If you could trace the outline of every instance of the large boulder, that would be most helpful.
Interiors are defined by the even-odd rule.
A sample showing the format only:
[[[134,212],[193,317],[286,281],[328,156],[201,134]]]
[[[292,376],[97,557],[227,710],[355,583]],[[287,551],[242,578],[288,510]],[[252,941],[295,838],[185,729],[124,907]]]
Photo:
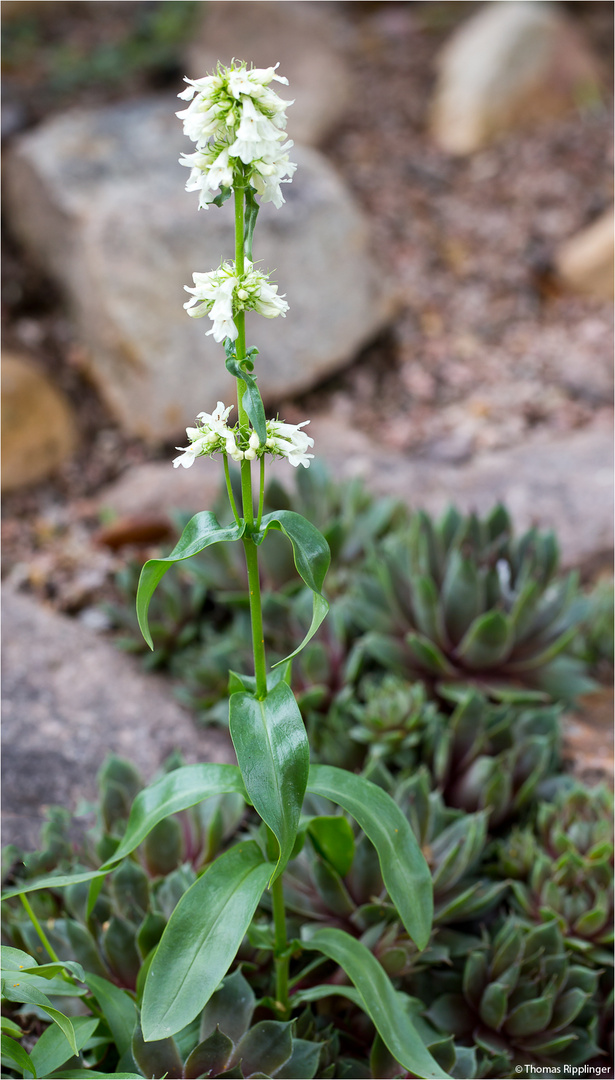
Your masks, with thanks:
[[[76,423],[70,404],[58,388],[53,385],[43,370],[28,357],[16,353],[4,352],[2,359],[2,459],[1,482],[3,492],[13,491],[45,479],[60,467],[71,456],[76,444]]]
[[[194,79],[214,70],[218,61],[228,66],[234,57],[258,67],[267,67],[279,61],[281,74],[289,79],[290,87],[276,87],[283,98],[295,101],[289,116],[289,131],[293,140],[315,146],[338,125],[352,93],[351,76],[344,55],[344,45],[348,30],[335,15],[334,5],[295,0],[291,3],[278,0],[244,0],[239,7],[234,0],[218,0],[215,4],[203,5],[202,20],[186,51],[186,74]]]
[[[2,739],[3,776],[2,791],[4,841],[35,848],[47,805],[60,804],[74,811],[80,801],[96,799],[96,775],[107,755],[112,753],[130,759],[148,781],[173,750],[180,750],[188,761],[233,761],[233,751],[227,734],[220,731],[197,729],[188,713],[175,701],[167,681],[139,670],[138,661],[125,655],[79,622],[47,610],[31,599],[6,589],[3,594],[2,613],[3,622]]]
[[[484,5],[459,27],[444,47],[437,61],[439,72],[431,114],[432,133],[439,146],[450,153],[463,155],[476,151],[502,132],[521,124],[550,119],[577,106],[584,100],[599,100],[600,73],[597,62],[577,28],[556,5],[542,0],[500,0]]]
[[[206,334],[212,323],[189,318],[183,310],[184,285],[192,284],[192,271],[209,271],[234,254],[234,224],[232,202],[197,213],[197,194],[183,191],[188,172],[177,164],[179,153],[193,149],[173,112],[180,103],[164,96],[96,110],[81,110],[58,116],[18,140],[6,159],[5,204],[14,230],[31,255],[64,287],[89,357],[91,376],[123,429],[153,441],[178,437],[199,411],[213,407],[218,398],[229,401],[232,380],[225,370],[223,349]],[[311,386],[347,362],[388,318],[391,298],[370,255],[366,221],[335,171],[316,150],[296,147],[292,153],[299,166],[293,184],[285,185],[286,207],[263,206],[258,224],[254,257],[274,276],[291,307],[286,319],[265,320],[251,313],[247,320],[249,343],[259,347],[258,376],[263,396],[270,401]]]

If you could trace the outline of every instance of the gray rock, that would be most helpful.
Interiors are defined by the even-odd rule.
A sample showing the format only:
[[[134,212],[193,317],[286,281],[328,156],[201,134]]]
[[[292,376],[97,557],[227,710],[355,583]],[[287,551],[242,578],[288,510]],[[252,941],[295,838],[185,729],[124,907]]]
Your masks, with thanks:
[[[219,0],[214,4],[205,5],[202,22],[186,52],[186,74],[195,79],[215,69],[218,61],[229,66],[233,58],[245,60],[249,66],[267,67],[279,62],[279,73],[289,79],[289,87],[277,86],[280,96],[295,102],[289,114],[289,132],[296,142],[315,146],[339,123],[351,94],[351,77],[344,55],[345,37],[349,29],[336,17],[333,4],[304,2],[300,0],[243,0],[239,9],[235,0]]]
[[[499,0],[481,6],[451,37],[438,58],[439,75],[431,111],[431,129],[435,140],[442,149],[455,154],[469,154],[485,145],[501,132],[528,122],[547,120],[578,106],[580,96],[600,101],[600,73],[598,63],[577,28],[562,12],[558,5],[539,0]]]
[[[45,609],[32,600],[5,589],[2,608],[4,626],[2,703],[3,707],[3,773],[2,796],[4,842],[35,848],[46,805],[59,804],[74,810],[80,801],[96,799],[96,774],[108,754],[113,753],[130,759],[148,780],[173,749],[180,749],[188,761],[234,761],[228,735],[217,730],[198,731],[188,714],[175,701],[168,683],[156,676],[143,674],[136,661],[122,654],[86,626]]]
[[[540,435],[510,450],[478,453],[471,462],[457,466],[420,459],[404,458],[382,449],[364,434],[343,428],[338,421],[316,417],[310,428],[318,452],[329,464],[336,477],[362,476],[371,490],[400,497],[414,509],[422,508],[432,514],[440,514],[451,502],[464,511],[486,512],[501,500],[510,511],[517,531],[535,525],[556,530],[564,566],[590,569],[610,564],[613,548],[613,442],[611,429],[596,427],[570,433],[565,438]]]
[[[206,335],[211,320],[193,320],[183,311],[184,285],[192,284],[192,272],[210,270],[234,253],[233,205],[197,212],[197,194],[183,191],[187,172],[176,163],[180,152],[192,149],[173,113],[179,103],[166,96],[98,110],[77,111],[57,117],[19,139],[6,160],[5,201],[14,229],[33,257],[64,286],[89,357],[92,379],[124,429],[153,441],[177,436],[199,411],[214,408],[217,399],[228,400],[232,381],[225,369],[223,349]],[[259,347],[258,376],[263,396],[271,400],[308,388],[349,360],[358,348],[378,331],[390,314],[391,296],[370,256],[366,222],[337,174],[317,151],[299,147],[292,153],[299,166],[293,183],[285,186],[287,204],[278,211],[269,204],[261,209],[254,255],[273,276],[291,306],[286,319],[265,320],[251,313],[247,320],[249,343]]]

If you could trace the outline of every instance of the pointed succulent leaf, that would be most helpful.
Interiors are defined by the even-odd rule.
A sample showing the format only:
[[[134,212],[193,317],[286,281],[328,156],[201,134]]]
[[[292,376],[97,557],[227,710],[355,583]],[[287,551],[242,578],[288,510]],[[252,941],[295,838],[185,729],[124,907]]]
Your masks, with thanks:
[[[375,847],[379,857],[384,883],[406,929],[419,948],[424,948],[429,940],[433,908],[431,876],[427,864],[406,818],[390,796],[370,782],[335,767],[314,764],[310,769],[307,791],[323,796],[340,805],[356,820]]]
[[[173,912],[150,966],[143,997],[142,1024],[145,1040],[164,1038],[178,1032],[200,1012],[224,976],[235,956],[256,909],[270,874],[271,864],[265,862],[258,846],[253,840],[237,845],[218,858],[186,892]],[[164,994],[160,993],[159,986],[164,986]]]
[[[305,1039],[293,1038],[292,1051],[291,1057],[275,1072],[275,1080],[313,1080],[317,1071],[323,1044],[310,1041]]]
[[[479,1015],[486,1026],[496,1031],[500,1030],[507,1015],[509,989],[497,982],[492,982],[486,988],[481,998],[479,1006]]]
[[[257,1071],[272,1075],[290,1059],[292,1052],[292,1022],[286,1022],[263,1020],[247,1031],[235,1048],[231,1063],[240,1066],[244,1076],[253,1076]]]
[[[253,990],[239,969],[224,979],[206,1004],[201,1017],[200,1038],[205,1041],[218,1028],[236,1044],[249,1028],[256,1005],[256,1000]]]
[[[145,1076],[153,1076],[161,1073],[171,1080],[180,1080],[184,1076],[183,1063],[174,1040],[170,1038],[154,1041],[144,1042],[140,1024],[138,1021],[132,1039],[132,1053],[134,1060]]]
[[[326,928],[318,930],[305,947],[316,949],[342,967],[359,993],[363,1006],[390,1052],[406,1069],[428,1080],[435,1078],[447,1079],[447,1075],[440,1067],[424,1045],[389,979],[376,959],[366,946],[343,931],[332,928]]]
[[[262,699],[246,692],[233,694],[230,699],[229,714],[230,732],[247,792],[258,813],[276,836],[279,846],[279,858],[273,874],[272,881],[282,872],[292,853],[296,838],[309,770],[309,746],[302,718],[292,690],[285,682],[280,682]]]
[[[578,987],[573,987],[558,996],[553,1009],[553,1013],[549,1025],[549,1029],[554,1032],[558,1032],[567,1027],[575,1020],[588,999],[588,994]]]
[[[434,675],[449,676],[455,675],[455,670],[450,664],[438,646],[427,638],[421,635],[409,633],[406,638],[413,660],[422,668]]]
[[[481,612],[483,607],[483,595],[476,564],[473,560],[463,557],[460,551],[454,550],[450,555],[441,591],[441,601],[443,608],[444,623],[449,640],[454,647],[462,640],[468,628]]]
[[[150,649],[154,648],[148,624],[148,610],[154,591],[162,578],[174,563],[190,558],[212,544],[237,540],[241,538],[245,530],[245,522],[221,527],[213,511],[203,511],[192,518],[186,526],[177,544],[168,557],[159,559],[151,559],[146,562],[142,569],[137,592],[137,616],[142,634]]]
[[[439,636],[439,628],[438,605],[439,597],[437,588],[432,578],[422,576],[415,579],[412,583],[412,604],[416,628],[430,639],[437,640]]]
[[[553,995],[533,998],[533,1000],[524,1002],[512,1010],[505,1022],[504,1029],[509,1036],[530,1036],[545,1030],[549,1025],[553,1010],[554,1001]]]
[[[484,952],[480,949],[470,953],[465,965],[463,977],[463,995],[477,1011],[481,999],[489,980],[488,962]]]
[[[233,1041],[217,1027],[204,1041],[198,1044],[187,1058],[184,1069],[185,1080],[197,1080],[198,1077],[215,1075],[225,1070],[233,1052]]]
[[[490,668],[506,660],[510,653],[514,642],[514,631],[508,617],[501,612],[496,610],[480,616],[471,624],[456,650],[456,654],[465,666],[471,669]]]
[[[476,1022],[475,1014],[469,1007],[462,994],[454,993],[445,993],[436,999],[426,1011],[425,1015],[439,1030],[449,1032],[458,1037],[462,1037],[471,1032]]]

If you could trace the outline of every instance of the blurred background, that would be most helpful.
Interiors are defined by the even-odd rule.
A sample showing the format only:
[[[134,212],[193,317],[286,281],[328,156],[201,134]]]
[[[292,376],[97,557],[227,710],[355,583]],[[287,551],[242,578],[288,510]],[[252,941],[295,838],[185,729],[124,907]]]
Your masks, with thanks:
[[[294,101],[287,126],[299,167],[280,211],[265,206],[258,221],[255,253],[291,304],[288,318],[249,326],[249,343],[259,345],[259,380],[269,411],[293,423],[310,417],[316,452],[338,478],[361,476],[371,489],[437,513],[450,501],[482,512],[504,499],[519,529],[534,523],[557,529],[566,565],[579,567],[587,583],[610,571],[613,545],[612,428],[613,164],[612,159],[613,5],[609,2],[274,2],[2,0],[3,267],[2,456],[4,574],[10,595],[27,594],[40,606],[75,617],[88,633],[110,629],[99,602],[114,595],[114,578],[130,557],[141,561],[174,536],[173,512],[210,506],[220,478],[215,462],[174,471],[169,462],[195,415],[229,394],[219,346],[181,309],[193,270],[209,270],[233,252],[228,207],[197,213],[197,196],[186,192],[178,154],[192,149],[175,116],[184,74],[196,78],[235,56],[262,66],[278,62]],[[28,651],[36,609],[18,617],[15,607],[6,631]]]

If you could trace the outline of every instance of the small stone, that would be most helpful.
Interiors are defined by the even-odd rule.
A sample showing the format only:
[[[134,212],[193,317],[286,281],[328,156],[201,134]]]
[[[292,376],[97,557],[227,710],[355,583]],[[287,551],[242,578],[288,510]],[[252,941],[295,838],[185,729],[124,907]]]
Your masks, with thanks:
[[[186,54],[187,75],[196,78],[215,70],[218,61],[229,66],[234,57],[257,67],[267,67],[279,62],[279,74],[288,78],[291,86],[273,85],[281,97],[294,102],[289,114],[289,134],[297,143],[316,145],[339,124],[351,94],[351,76],[343,53],[344,37],[347,30],[336,17],[330,4],[312,4],[296,0],[292,3],[280,3],[276,0],[243,0],[239,17],[235,0],[219,0],[214,4],[205,5],[201,30],[196,32]]]
[[[556,5],[538,0],[499,0],[481,6],[451,37],[438,58],[439,75],[432,106],[431,129],[436,143],[448,153],[463,155],[473,153],[504,131],[536,121],[546,121],[586,102],[601,101],[599,65],[577,28]]]
[[[51,475],[71,456],[76,444],[76,422],[69,404],[64,396],[49,380],[47,376],[32,360],[19,354],[5,353],[2,359],[2,461],[1,482],[3,492],[13,491],[41,481]]]
[[[225,369],[223,349],[208,334],[210,319],[190,319],[182,308],[194,271],[208,271],[235,253],[233,204],[197,212],[198,197],[183,190],[188,173],[178,165],[179,154],[193,149],[174,113],[179,103],[174,98],[156,97],[97,110],[78,110],[55,117],[18,139],[7,156],[5,198],[14,231],[34,259],[61,284],[69,300],[81,339],[86,348],[91,379],[124,430],[154,443],[184,437],[182,429],[193,424],[196,414],[230,398],[235,382]],[[263,399],[273,401],[309,388],[345,364],[388,322],[395,301],[392,289],[371,257],[367,221],[332,166],[316,150],[296,146],[292,154],[299,167],[292,183],[285,185],[286,204],[278,211],[269,203],[260,210],[254,256],[272,275],[290,305],[289,317],[269,320],[250,313],[247,320],[248,344],[258,346],[257,372]]]
[[[558,274],[565,285],[573,291],[601,299],[612,299],[614,294],[614,268],[615,248],[614,239],[615,217],[613,211],[609,211],[564,243],[556,254],[555,263]]]

